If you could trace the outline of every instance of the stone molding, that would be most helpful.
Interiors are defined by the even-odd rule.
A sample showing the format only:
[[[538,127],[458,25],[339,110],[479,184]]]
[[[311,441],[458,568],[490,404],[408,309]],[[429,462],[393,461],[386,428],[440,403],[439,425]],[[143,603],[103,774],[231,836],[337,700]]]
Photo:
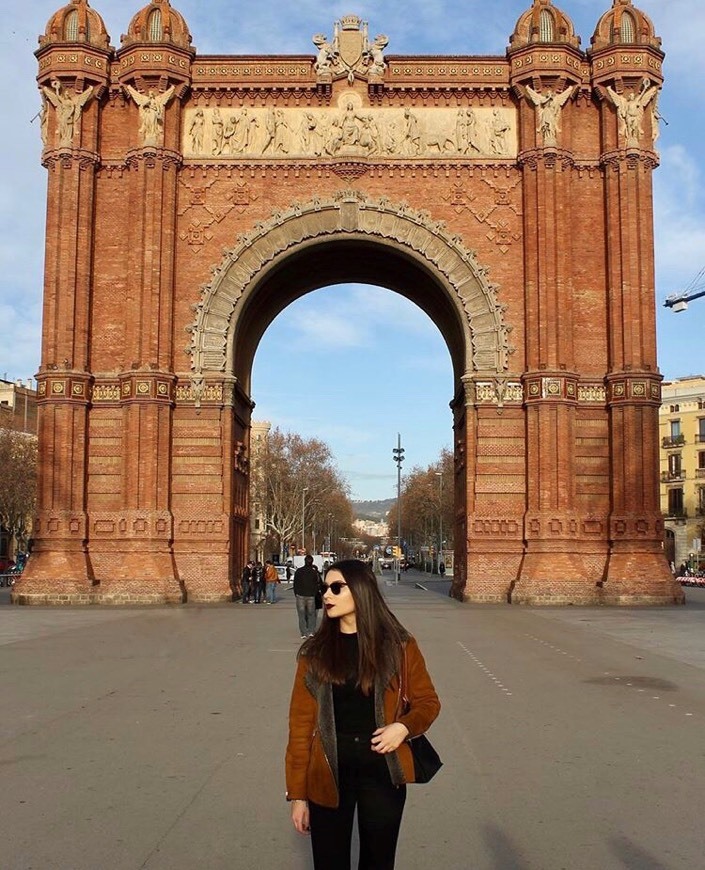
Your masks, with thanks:
[[[504,322],[504,307],[497,301],[499,287],[487,280],[488,270],[478,263],[475,253],[464,246],[460,238],[449,233],[442,222],[433,221],[428,213],[415,211],[403,203],[393,203],[386,199],[373,200],[356,191],[343,191],[331,199],[315,199],[305,203],[294,203],[285,211],[277,212],[267,221],[259,222],[253,231],[240,237],[238,245],[227,252],[221,264],[215,268],[213,280],[204,287],[201,300],[196,306],[196,318],[188,330],[192,335],[192,342],[186,351],[191,357],[191,367],[194,372],[225,372],[228,368],[228,357],[231,352],[229,338],[238,303],[250,282],[258,276],[263,266],[308,239],[353,233],[365,235],[412,250],[446,279],[465,318],[465,327],[471,339],[472,358],[465,363],[475,371],[501,373],[508,368],[508,359],[514,349],[509,342],[510,327]]]

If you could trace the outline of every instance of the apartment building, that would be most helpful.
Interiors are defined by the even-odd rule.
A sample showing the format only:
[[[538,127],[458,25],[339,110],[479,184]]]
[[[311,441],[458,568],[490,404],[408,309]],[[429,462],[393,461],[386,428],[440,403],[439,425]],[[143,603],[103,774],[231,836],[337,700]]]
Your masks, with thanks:
[[[660,459],[661,505],[665,517],[666,533],[666,549],[669,560],[678,568],[684,563],[694,567],[705,567],[705,554],[703,550],[703,528],[705,520],[705,376],[697,375],[664,382],[662,386],[662,405],[659,413],[661,453]]]

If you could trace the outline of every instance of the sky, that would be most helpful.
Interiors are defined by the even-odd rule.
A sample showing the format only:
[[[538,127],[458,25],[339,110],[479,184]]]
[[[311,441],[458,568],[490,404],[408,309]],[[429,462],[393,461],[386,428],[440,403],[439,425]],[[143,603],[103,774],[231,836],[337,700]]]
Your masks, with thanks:
[[[321,289],[292,304],[269,327],[258,348],[252,377],[256,419],[327,442],[356,499],[392,498],[396,493],[396,468],[391,454],[399,432],[405,452],[405,468],[430,465],[452,441],[450,402],[453,387],[450,357],[436,326],[407,300],[381,288],[347,285]],[[695,301],[682,314],[663,307],[664,298],[687,287],[705,265],[705,93],[701,64],[705,16],[704,0],[640,0],[636,5],[652,17],[666,53],[666,84],[658,106],[664,119],[660,138],[661,168],[654,174],[659,367],[667,379],[705,372],[705,299]],[[199,54],[313,54],[312,34],[329,33],[339,16],[353,13],[369,21],[370,34],[385,32],[389,37],[388,54],[503,55],[518,17],[530,6],[530,0],[304,0],[295,3],[267,0],[175,0],[172,5],[185,16]],[[46,175],[40,163],[40,138],[36,114],[41,106],[35,79],[37,38],[61,3],[54,0],[0,0],[0,78],[4,81],[0,187],[0,378],[28,380],[39,368]],[[556,5],[570,16],[586,49],[599,17],[612,6],[612,0],[561,0]],[[90,5],[102,15],[114,46],[118,46],[133,14],[144,5],[138,0],[94,0]]]

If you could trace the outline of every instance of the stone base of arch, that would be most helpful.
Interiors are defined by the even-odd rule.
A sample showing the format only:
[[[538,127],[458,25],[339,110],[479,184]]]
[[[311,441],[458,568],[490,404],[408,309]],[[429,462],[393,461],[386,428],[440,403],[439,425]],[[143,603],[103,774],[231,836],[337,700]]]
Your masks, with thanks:
[[[625,548],[611,553],[604,582],[601,589],[601,603],[609,605],[646,605],[661,606],[685,603],[685,594],[681,585],[672,575],[662,551],[650,553],[644,552],[643,548]]]

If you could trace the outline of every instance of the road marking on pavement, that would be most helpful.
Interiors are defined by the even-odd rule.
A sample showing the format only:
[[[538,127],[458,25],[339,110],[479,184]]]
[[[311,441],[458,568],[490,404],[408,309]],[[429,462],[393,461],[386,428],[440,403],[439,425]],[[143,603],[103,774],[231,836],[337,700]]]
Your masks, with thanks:
[[[611,672],[607,671],[602,674],[607,677],[611,677],[616,682],[621,682],[626,686],[630,688],[635,688],[634,683],[630,680],[623,680],[621,676],[613,675]],[[678,709],[678,704],[669,701],[668,707],[672,709]],[[695,714],[691,712],[686,712],[683,714],[687,717],[693,717]],[[643,688],[636,688],[637,693],[643,693],[647,690]],[[651,700],[662,700],[661,696],[651,696]]]
[[[465,646],[461,641],[457,642],[460,647],[471,659],[479,669],[485,673],[505,695],[505,696],[510,697],[513,693],[504,686],[504,685],[474,653]]]
[[[527,633],[525,636],[552,650],[577,662],[581,662],[582,659],[536,636]]]

